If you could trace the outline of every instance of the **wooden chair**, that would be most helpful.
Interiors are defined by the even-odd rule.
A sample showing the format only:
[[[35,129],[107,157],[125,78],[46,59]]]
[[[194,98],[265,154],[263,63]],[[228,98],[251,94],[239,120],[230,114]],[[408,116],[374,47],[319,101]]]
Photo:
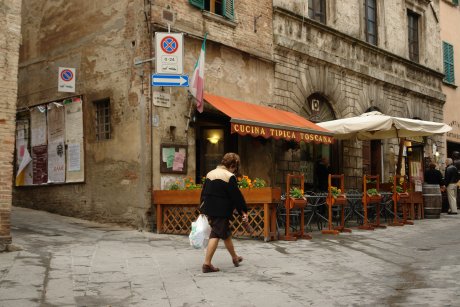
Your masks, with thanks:
[[[410,194],[406,191],[407,187],[406,177],[399,175],[395,175],[393,179],[393,193],[392,198],[394,206],[394,213],[393,211],[394,217],[393,222],[388,225],[392,226],[396,226],[413,225],[414,222],[408,221],[408,215],[410,210],[411,200]],[[398,203],[400,204],[403,215],[402,221],[398,219]],[[403,181],[402,186],[403,192],[397,192],[397,187],[402,178]]]
[[[341,232],[351,232],[351,229],[345,227],[345,207],[347,203],[347,199],[344,193],[344,174],[339,175],[335,175],[329,174],[328,179],[328,193],[326,201],[328,208],[328,230],[322,230],[322,234],[338,234]],[[333,227],[332,222],[332,206],[341,206],[341,221],[340,226]],[[332,184],[331,186],[332,179],[338,179],[340,182],[340,187],[341,193],[338,197],[334,197],[332,193]]]
[[[304,175],[294,175],[288,174],[286,182],[286,195],[285,206],[286,214],[285,231],[285,235],[280,237],[281,240],[294,241],[298,239],[313,239],[310,235],[304,233],[305,223],[304,210],[307,204],[307,200],[304,196],[302,199],[296,199],[290,196],[289,194],[291,187],[291,183],[294,178],[300,180],[300,189],[304,192]],[[296,208],[300,208],[300,227],[299,231],[291,232],[290,227],[290,210]]]
[[[380,224],[380,205],[382,200],[382,196],[380,194],[380,180],[379,175],[363,175],[363,193],[362,202],[363,206],[364,218],[363,224],[357,228],[367,230],[373,230],[376,228],[385,228],[387,227]],[[375,204],[376,210],[376,214],[375,223],[371,224],[368,220],[368,207],[367,209],[368,204]],[[375,180],[376,184],[375,183],[375,188],[378,194],[376,195],[368,195],[367,190],[368,192],[368,188],[367,181],[369,180]]]

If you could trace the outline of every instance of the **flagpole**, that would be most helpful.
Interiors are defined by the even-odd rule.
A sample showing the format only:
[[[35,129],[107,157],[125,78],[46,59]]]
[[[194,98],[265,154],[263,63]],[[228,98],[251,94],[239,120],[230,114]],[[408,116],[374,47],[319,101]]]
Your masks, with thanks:
[[[198,68],[199,68],[200,61],[203,60],[203,65],[204,63],[204,54],[206,38],[208,33],[206,32],[204,36],[203,42],[201,47],[200,50],[200,54],[196,63],[192,77],[191,86],[195,86],[195,78],[197,77],[196,73]],[[192,93],[189,88],[188,93],[188,99],[190,102],[190,106],[187,118],[187,122],[185,132],[187,133],[189,128],[192,114],[192,109],[195,101],[196,105],[199,101],[195,96],[197,93],[192,94]],[[201,112],[202,112],[203,96],[202,98],[203,93],[201,92],[200,98],[201,102],[201,111],[199,110]],[[204,84],[201,89],[201,91],[204,91]],[[204,67],[201,68],[204,70]],[[203,57],[203,59],[200,58]]]
[[[188,99],[190,102],[189,112],[187,118],[187,122],[185,132],[187,133],[189,128],[191,117],[191,115],[193,107],[194,102],[193,101],[193,97],[190,93],[189,91],[188,94]]]

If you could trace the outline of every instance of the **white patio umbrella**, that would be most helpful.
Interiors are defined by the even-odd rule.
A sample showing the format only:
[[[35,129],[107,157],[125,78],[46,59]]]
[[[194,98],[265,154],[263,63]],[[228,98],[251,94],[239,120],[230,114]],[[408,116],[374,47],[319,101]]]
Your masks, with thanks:
[[[441,134],[450,131],[452,128],[448,125],[443,123],[404,118],[385,115],[377,111],[372,111],[359,116],[334,120],[316,124],[333,132],[336,139],[347,139],[372,140],[394,138],[401,138],[421,136],[427,136],[435,134]]]

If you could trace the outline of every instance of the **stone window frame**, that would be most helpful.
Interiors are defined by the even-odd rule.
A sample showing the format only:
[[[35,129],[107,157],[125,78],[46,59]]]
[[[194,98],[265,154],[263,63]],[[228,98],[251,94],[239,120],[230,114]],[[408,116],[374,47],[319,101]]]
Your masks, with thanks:
[[[109,140],[112,138],[111,112],[111,103],[110,98],[106,98],[98,100],[92,102],[95,108],[95,135],[96,141],[100,141]]]

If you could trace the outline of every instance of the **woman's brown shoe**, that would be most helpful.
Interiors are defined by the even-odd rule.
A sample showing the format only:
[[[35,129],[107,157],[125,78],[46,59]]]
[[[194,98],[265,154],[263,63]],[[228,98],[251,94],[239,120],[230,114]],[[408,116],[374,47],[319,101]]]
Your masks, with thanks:
[[[219,268],[214,267],[211,263],[210,265],[203,264],[202,267],[202,272],[205,273],[217,272],[220,271]]]
[[[243,258],[241,256],[237,256],[239,257],[232,259],[234,266],[237,267],[239,266],[239,263],[243,261]]]

